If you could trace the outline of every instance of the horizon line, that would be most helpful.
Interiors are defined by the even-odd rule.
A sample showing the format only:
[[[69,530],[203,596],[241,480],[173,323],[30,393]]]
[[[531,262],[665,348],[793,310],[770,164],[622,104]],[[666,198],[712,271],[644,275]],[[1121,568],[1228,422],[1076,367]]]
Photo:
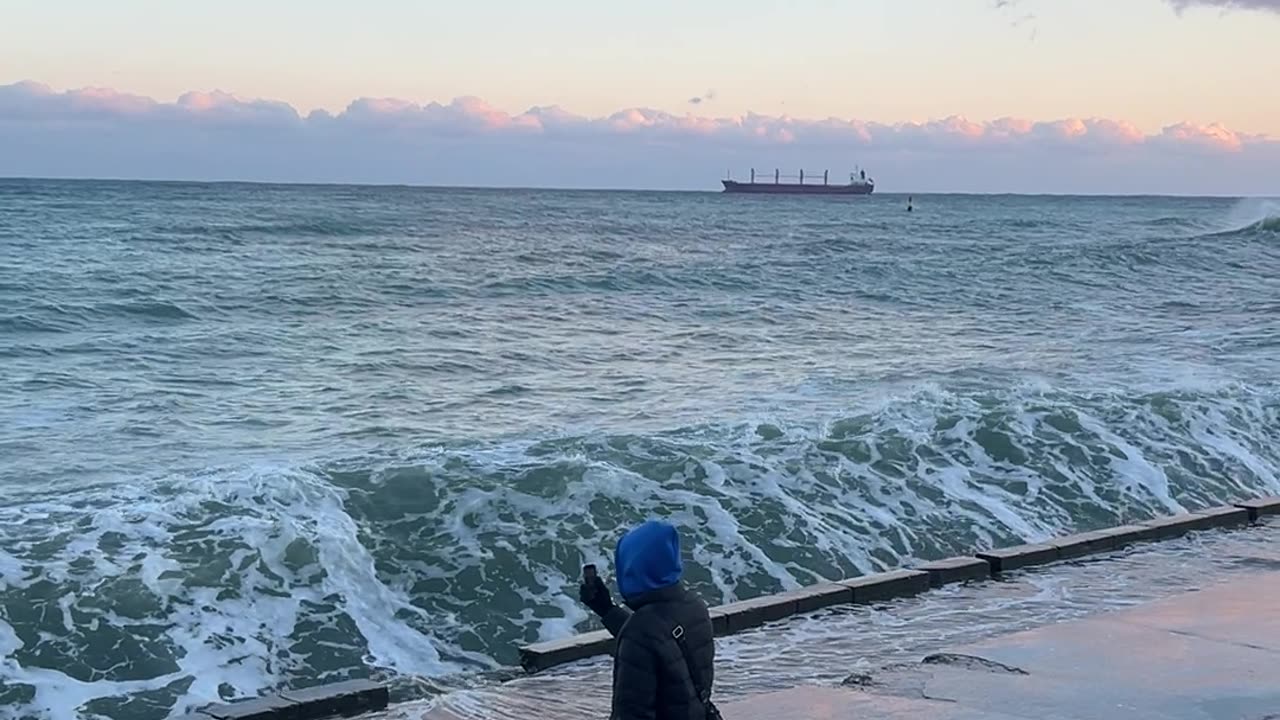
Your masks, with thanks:
[[[26,182],[119,183],[191,185],[239,185],[281,187],[324,187],[389,188],[443,191],[475,191],[641,193],[732,195],[721,190],[676,188],[606,186],[594,187],[545,185],[541,186],[495,185],[454,185],[341,181],[285,181],[263,180],[58,176],[0,176],[0,183]],[[1123,193],[976,191],[914,191],[908,190],[878,191],[871,194],[854,198],[844,197],[834,198],[823,196],[826,200],[849,202],[873,202],[875,197],[921,196],[1020,197],[1141,198],[1209,199],[1249,199],[1280,200],[1280,195],[1253,194],[1157,193],[1136,191]]]

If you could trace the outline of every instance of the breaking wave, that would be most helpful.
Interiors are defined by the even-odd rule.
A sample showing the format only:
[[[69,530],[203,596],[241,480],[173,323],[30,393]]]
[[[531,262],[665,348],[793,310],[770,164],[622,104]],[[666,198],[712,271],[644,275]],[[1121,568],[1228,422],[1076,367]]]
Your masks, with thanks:
[[[560,437],[496,444],[429,446],[390,459],[348,458],[317,467],[260,466],[102,486],[68,494],[11,496],[0,511],[0,601],[7,610],[0,634],[6,657],[0,699],[58,720],[143,702],[180,709],[307,681],[374,675],[391,679],[442,678],[514,664],[517,644],[562,636],[586,627],[587,615],[573,600],[574,576],[584,560],[610,566],[607,553],[622,527],[653,514],[669,517],[688,532],[690,582],[713,603],[744,598],[829,578],[862,574],[983,546],[1038,540],[1060,532],[1127,522],[1262,492],[1280,492],[1280,453],[1272,442],[1280,407],[1275,389],[1232,385],[1213,390],[1079,395],[1026,387],[999,393],[968,394],[926,386],[861,412],[812,424],[765,418],[729,425],[691,426],[660,434]]]
[[[1227,228],[1209,234],[1215,237],[1261,235],[1271,235],[1280,233],[1280,200],[1258,199],[1248,199],[1240,201],[1230,210]]]

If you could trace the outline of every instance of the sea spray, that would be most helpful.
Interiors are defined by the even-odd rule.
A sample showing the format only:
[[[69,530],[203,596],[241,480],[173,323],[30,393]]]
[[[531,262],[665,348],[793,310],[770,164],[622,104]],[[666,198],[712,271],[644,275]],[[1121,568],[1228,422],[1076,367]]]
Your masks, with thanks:
[[[1280,231],[1280,199],[1264,198],[1248,198],[1237,201],[1227,214],[1225,232],[1250,230],[1276,233]]]

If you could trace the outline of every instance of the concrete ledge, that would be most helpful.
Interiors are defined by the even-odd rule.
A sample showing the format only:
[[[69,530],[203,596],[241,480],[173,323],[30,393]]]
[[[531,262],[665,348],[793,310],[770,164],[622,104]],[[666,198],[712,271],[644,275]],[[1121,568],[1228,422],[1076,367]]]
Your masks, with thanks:
[[[796,600],[796,614],[802,614],[833,606],[853,603],[854,595],[852,588],[838,583],[825,583],[783,593],[779,596]]]
[[[714,635],[718,637],[730,634],[729,629],[729,616],[723,612],[717,607],[713,607],[708,610],[712,621],[713,631]]]
[[[1138,542],[1153,540],[1158,537],[1158,530],[1151,525],[1125,525],[1072,535],[1049,541],[1049,543],[1058,549],[1060,559],[1076,558],[1095,553],[1111,551]]]
[[[1246,508],[1231,506],[1222,506],[1175,516],[1150,520],[1140,524],[1155,530],[1158,539],[1174,537],[1193,531],[1240,526],[1248,524],[1250,520],[1250,511]]]
[[[388,687],[366,680],[354,680],[298,690],[280,692],[280,697],[296,704],[296,713],[290,716],[299,720],[314,720],[337,716],[349,716],[383,709],[388,705],[389,697]]]
[[[388,687],[366,680],[354,680],[298,690],[283,691],[279,694],[230,703],[222,703],[206,706],[187,716],[188,720],[314,720],[382,710],[387,707],[389,699]]]
[[[1139,524],[1154,530],[1156,539],[1166,539],[1180,536],[1192,531],[1207,529],[1206,518],[1193,513],[1189,513],[1168,517],[1156,518]]]
[[[793,616],[836,605],[853,603],[855,595],[850,587],[836,583],[822,584],[710,608],[713,630],[717,636],[729,635]]]
[[[1077,558],[1095,553],[1115,549],[1114,539],[1104,533],[1095,531],[1070,535],[1052,540],[1047,543],[1057,548],[1060,559],[1068,559]]]
[[[1111,538],[1114,548],[1122,548],[1135,543],[1156,540],[1158,535],[1154,528],[1140,524],[1129,524],[1095,531],[1100,534]]]
[[[795,615],[797,611],[798,601],[796,597],[787,597],[785,593],[778,595],[769,595],[725,605],[714,608],[714,614],[725,617],[726,633],[731,634],[756,627]]]
[[[999,573],[1009,571],[1028,566],[1045,564],[1053,562],[1059,559],[1058,549],[1053,545],[1047,543],[1019,545],[1007,548],[988,550],[976,553],[976,557],[988,563],[992,573]]]
[[[224,703],[211,705],[201,708],[197,717],[201,714],[211,717],[217,720],[274,720],[280,718],[293,716],[294,704],[277,696],[267,696],[253,699],[230,703]]]
[[[992,570],[991,566],[987,561],[974,557],[956,557],[929,562],[916,568],[928,574],[931,587],[939,587],[946,584],[971,580],[985,580],[990,578]]]
[[[852,589],[855,603],[871,603],[918,594],[930,590],[930,581],[928,572],[912,570],[899,570],[889,572],[874,574],[843,581],[838,583]]]
[[[1236,503],[1233,506],[1244,509],[1249,513],[1250,522],[1257,522],[1263,517],[1276,515],[1280,515],[1280,497],[1263,497]]]
[[[1195,514],[1206,519],[1206,528],[1223,528],[1244,526],[1250,523],[1250,514],[1248,509],[1231,505],[1212,508],[1196,512]]]
[[[609,632],[602,630],[558,640],[521,647],[519,651],[521,665],[527,671],[533,673],[555,666],[610,653],[613,646],[613,639]]]

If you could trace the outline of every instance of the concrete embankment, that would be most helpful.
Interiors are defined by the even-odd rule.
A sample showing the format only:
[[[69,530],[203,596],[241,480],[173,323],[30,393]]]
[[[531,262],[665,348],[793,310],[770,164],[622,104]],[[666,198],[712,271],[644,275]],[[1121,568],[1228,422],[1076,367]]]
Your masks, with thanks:
[[[333,717],[348,717],[381,710],[387,707],[389,699],[387,686],[371,681],[355,680],[316,686],[299,690],[292,690],[244,701],[206,706],[187,716],[185,720],[320,720]]]

